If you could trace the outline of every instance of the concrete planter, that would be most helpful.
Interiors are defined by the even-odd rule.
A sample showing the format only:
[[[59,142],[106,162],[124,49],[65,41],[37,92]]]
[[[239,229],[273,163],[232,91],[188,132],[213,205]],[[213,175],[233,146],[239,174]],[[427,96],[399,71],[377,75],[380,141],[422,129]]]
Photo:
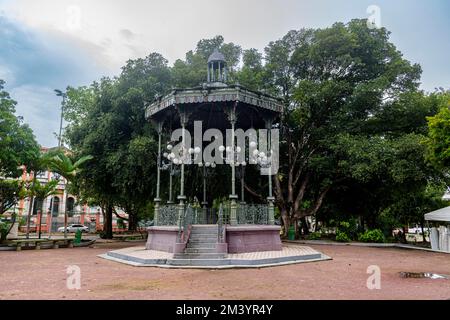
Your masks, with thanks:
[[[179,253],[183,252],[186,246],[186,243],[177,243],[178,235],[178,227],[174,226],[155,226],[147,228],[148,233],[148,237],[146,245],[146,250],[153,250],[162,251],[170,253]]]
[[[228,252],[231,253],[259,252],[264,251],[278,251],[282,250],[282,245],[280,237],[281,226],[255,225],[242,225],[240,226],[226,226],[226,236],[228,247]]]

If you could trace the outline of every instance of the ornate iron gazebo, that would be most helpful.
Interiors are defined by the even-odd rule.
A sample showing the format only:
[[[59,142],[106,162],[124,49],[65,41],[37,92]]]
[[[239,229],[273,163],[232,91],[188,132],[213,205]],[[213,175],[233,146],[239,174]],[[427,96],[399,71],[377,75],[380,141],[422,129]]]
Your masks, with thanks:
[[[262,92],[255,92],[237,84],[227,84],[227,66],[224,56],[216,49],[207,61],[207,82],[201,86],[193,88],[174,89],[171,93],[163,97],[158,97],[150,104],[146,106],[146,118],[154,123],[158,132],[158,159],[157,180],[154,216],[154,227],[149,229],[149,239],[147,247],[175,252],[182,252],[181,247],[185,246],[187,230],[192,225],[210,222],[217,224],[221,231],[223,224],[227,233],[232,232],[233,228],[245,225],[267,226],[266,230],[280,230],[274,226],[274,198],[272,192],[272,172],[268,172],[267,204],[249,204],[244,201],[244,171],[253,158],[253,163],[270,170],[272,164],[268,158],[272,156],[271,134],[273,125],[279,119],[284,107],[280,100]],[[207,178],[216,166],[224,163],[229,166],[231,174],[229,205],[223,206],[216,221],[209,221],[206,216],[209,206],[206,193]],[[188,203],[185,193],[185,169],[186,165],[196,165],[203,173],[203,196],[201,209],[195,209]],[[236,133],[252,132],[248,129],[267,129],[267,154],[257,149],[256,137],[247,137],[249,142],[241,146],[236,143]],[[161,171],[169,171],[169,195],[165,204],[161,198]],[[177,249],[162,245],[164,241],[172,242],[167,237],[163,240],[158,235],[172,232],[178,227],[177,243],[182,245]],[[215,147],[212,160],[207,159],[203,151],[205,135]],[[163,151],[163,133],[165,129],[180,132],[177,142],[171,138],[165,142],[166,146]],[[178,203],[173,202],[173,178],[180,175]],[[217,132],[226,132],[227,144],[217,137]],[[236,191],[236,184],[237,172],[241,183],[240,197]],[[191,136],[190,132],[194,132],[194,140]],[[247,158],[246,151],[247,145],[249,149]],[[201,138],[195,137],[198,132]],[[181,143],[175,145],[180,139]]]

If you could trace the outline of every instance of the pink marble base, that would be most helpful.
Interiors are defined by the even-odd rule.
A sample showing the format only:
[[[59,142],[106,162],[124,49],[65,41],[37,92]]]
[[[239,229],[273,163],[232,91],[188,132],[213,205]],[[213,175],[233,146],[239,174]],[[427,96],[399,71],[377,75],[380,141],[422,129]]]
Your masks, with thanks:
[[[185,246],[186,248],[186,243],[177,243],[178,231],[178,227],[166,226],[155,226],[147,228],[148,233],[148,237],[146,245],[146,250],[154,250],[167,252],[172,253],[179,253],[184,252]]]
[[[226,241],[228,244],[228,253],[258,252],[263,251],[278,251],[282,250],[282,245],[280,235],[281,226],[256,225],[242,225],[238,226],[226,226]]]

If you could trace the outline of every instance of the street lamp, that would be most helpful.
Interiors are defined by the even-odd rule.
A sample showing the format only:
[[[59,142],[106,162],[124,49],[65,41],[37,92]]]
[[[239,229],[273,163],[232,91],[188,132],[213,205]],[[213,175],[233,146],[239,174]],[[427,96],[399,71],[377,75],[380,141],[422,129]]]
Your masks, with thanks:
[[[63,100],[61,104],[61,110],[60,121],[60,125],[58,139],[58,148],[61,148],[62,144],[62,132],[63,116],[65,100],[67,96],[67,94],[58,89],[55,89],[56,96],[59,96],[63,98]]]

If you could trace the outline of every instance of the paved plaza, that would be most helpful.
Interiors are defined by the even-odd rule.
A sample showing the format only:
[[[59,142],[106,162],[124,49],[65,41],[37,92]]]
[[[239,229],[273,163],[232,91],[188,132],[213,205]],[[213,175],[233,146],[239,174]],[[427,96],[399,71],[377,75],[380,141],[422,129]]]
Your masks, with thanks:
[[[443,274],[450,274],[450,260],[447,254],[392,248],[369,248],[363,247],[318,245],[311,248],[333,258],[330,260],[255,269],[173,269],[149,267],[136,267],[99,258],[100,254],[132,246],[143,246],[143,242],[137,243],[113,242],[109,243],[98,243],[90,248],[58,249],[44,250],[25,250],[21,252],[0,252],[0,266],[2,273],[0,280],[0,299],[263,299],[450,299],[450,281],[445,279],[401,278],[399,272],[429,272]],[[81,290],[67,290],[67,268],[70,264],[78,266],[81,271]],[[369,290],[366,285],[369,275],[366,268],[371,265],[378,265],[381,270],[381,290]]]
[[[269,251],[227,254],[226,258],[216,259],[174,259],[174,255],[171,253],[153,250],[146,250],[144,246],[140,246],[114,250],[101,255],[99,257],[110,260],[135,266],[168,267],[177,268],[242,268],[244,267],[253,268],[275,266],[297,263],[326,260],[331,258],[309,247],[305,246],[288,244],[283,246],[282,250],[278,251]]]

